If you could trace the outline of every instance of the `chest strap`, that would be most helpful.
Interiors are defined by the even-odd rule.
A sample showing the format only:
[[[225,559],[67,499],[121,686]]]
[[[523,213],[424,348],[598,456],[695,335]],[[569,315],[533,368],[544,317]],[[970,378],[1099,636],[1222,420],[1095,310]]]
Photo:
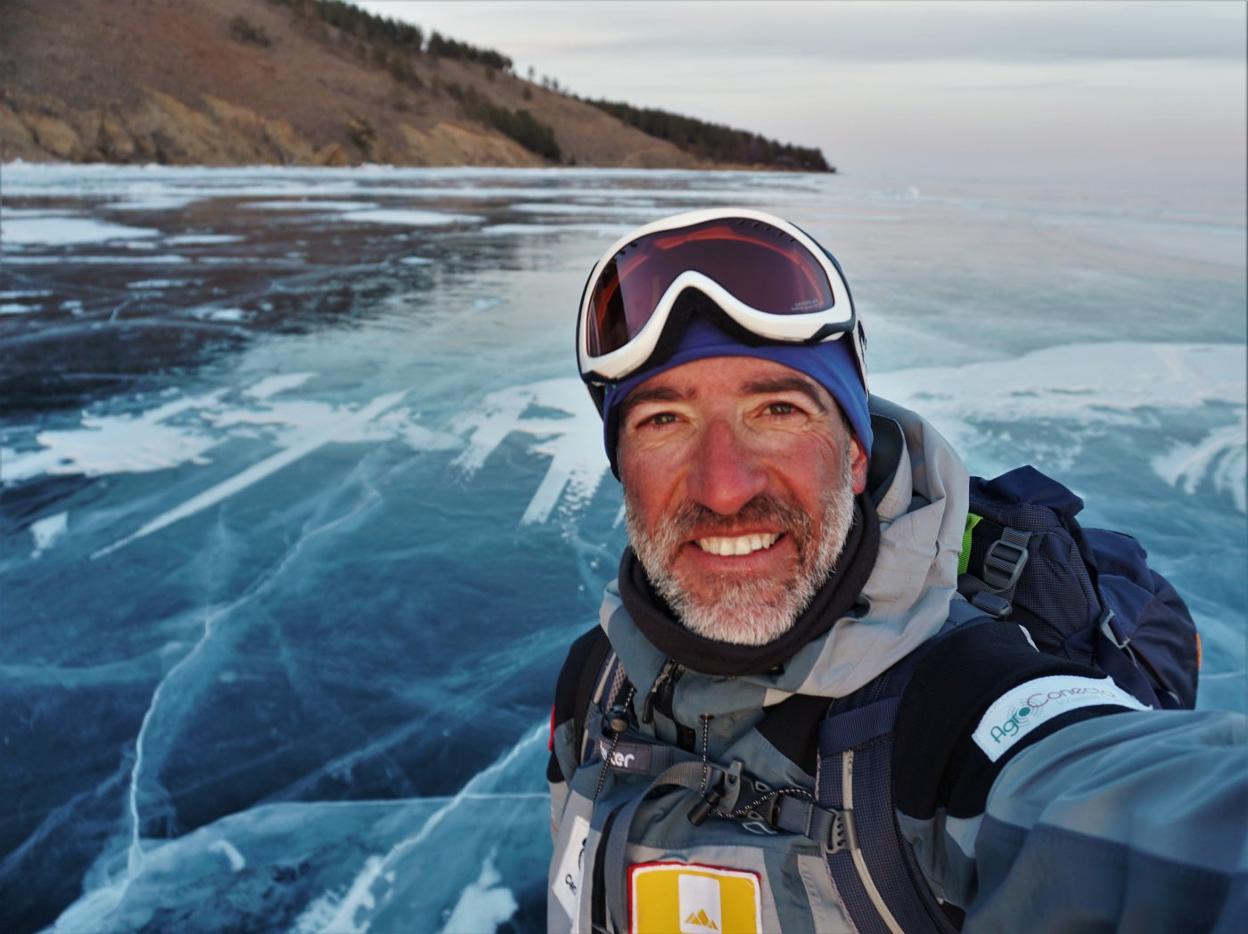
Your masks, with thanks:
[[[702,795],[687,814],[691,824],[700,825],[709,815],[732,820],[755,812],[776,829],[804,836],[816,842],[830,855],[854,844],[855,836],[851,812],[818,806],[814,801],[795,797],[796,793],[810,795],[802,789],[783,789],[766,793],[742,805],[743,789],[754,786],[737,761],[728,767],[702,761],[681,750],[654,745],[650,762],[656,763],[661,759],[660,752],[683,753],[687,760],[669,765],[656,775],[645,789],[611,812],[599,857],[603,862],[607,909],[616,930],[626,930],[628,925],[626,889],[628,844],[632,827],[641,804],[661,789],[671,787],[692,790]],[[614,766],[608,761],[605,766],[615,771],[636,773],[635,769]],[[644,744],[628,743],[629,749]]]

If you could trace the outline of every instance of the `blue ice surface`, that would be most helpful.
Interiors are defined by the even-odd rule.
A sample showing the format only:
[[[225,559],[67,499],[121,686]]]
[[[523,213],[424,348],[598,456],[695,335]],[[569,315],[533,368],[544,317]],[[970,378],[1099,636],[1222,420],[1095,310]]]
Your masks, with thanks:
[[[1087,500],[1086,522],[1132,532],[1192,606],[1205,642],[1200,706],[1245,709],[1245,235],[1242,212],[1062,197],[1059,190],[790,175],[611,171],[183,169],[5,166],[5,262],[0,274],[0,614],[0,794],[0,928],[83,930],[274,928],[308,931],[542,928],[548,856],[545,731],[554,677],[568,642],[591,625],[623,543],[620,490],[606,470],[594,412],[575,377],[570,329],[587,268],[628,227],[674,211],[731,203],[773,210],[812,231],[842,259],[869,331],[874,391],[926,414],[982,475],[1031,462],[1063,479]]]

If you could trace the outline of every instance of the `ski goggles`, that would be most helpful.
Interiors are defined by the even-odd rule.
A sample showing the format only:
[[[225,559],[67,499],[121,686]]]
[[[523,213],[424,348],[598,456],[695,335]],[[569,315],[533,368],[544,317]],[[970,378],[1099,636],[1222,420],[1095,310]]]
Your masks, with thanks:
[[[723,209],[691,212],[663,219],[634,231],[611,247],[593,268],[583,294],[578,319],[577,343],[579,368],[585,382],[599,386],[617,382],[644,368],[656,353],[679,295],[690,287],[702,292],[738,327],[763,342],[817,344],[849,335],[864,388],[866,369],[861,335],[849,290],[835,261],[807,233],[779,218],[749,209]]]

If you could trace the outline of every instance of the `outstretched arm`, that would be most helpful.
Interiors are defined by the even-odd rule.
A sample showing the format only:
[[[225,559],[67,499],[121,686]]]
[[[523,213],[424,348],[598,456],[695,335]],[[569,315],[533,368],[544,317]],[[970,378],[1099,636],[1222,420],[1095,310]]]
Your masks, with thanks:
[[[1078,928],[1167,931],[1237,929],[1248,917],[1248,732],[1244,716],[1230,712],[1147,711],[1096,670],[1034,651],[1019,627],[1000,623],[971,626],[941,641],[923,660],[904,696],[895,731],[894,776],[900,825],[936,893],[967,910],[967,930],[1067,930]]]

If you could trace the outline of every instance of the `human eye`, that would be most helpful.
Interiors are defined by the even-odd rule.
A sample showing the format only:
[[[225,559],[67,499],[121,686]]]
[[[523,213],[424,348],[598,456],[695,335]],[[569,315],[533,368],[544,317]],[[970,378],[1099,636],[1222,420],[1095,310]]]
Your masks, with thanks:
[[[774,401],[767,404],[764,409],[765,414],[776,417],[781,417],[793,415],[799,412],[798,408],[794,403],[786,401]]]
[[[675,424],[678,419],[676,413],[668,411],[661,411],[649,415],[639,420],[636,427],[641,428],[652,427],[657,428]]]

